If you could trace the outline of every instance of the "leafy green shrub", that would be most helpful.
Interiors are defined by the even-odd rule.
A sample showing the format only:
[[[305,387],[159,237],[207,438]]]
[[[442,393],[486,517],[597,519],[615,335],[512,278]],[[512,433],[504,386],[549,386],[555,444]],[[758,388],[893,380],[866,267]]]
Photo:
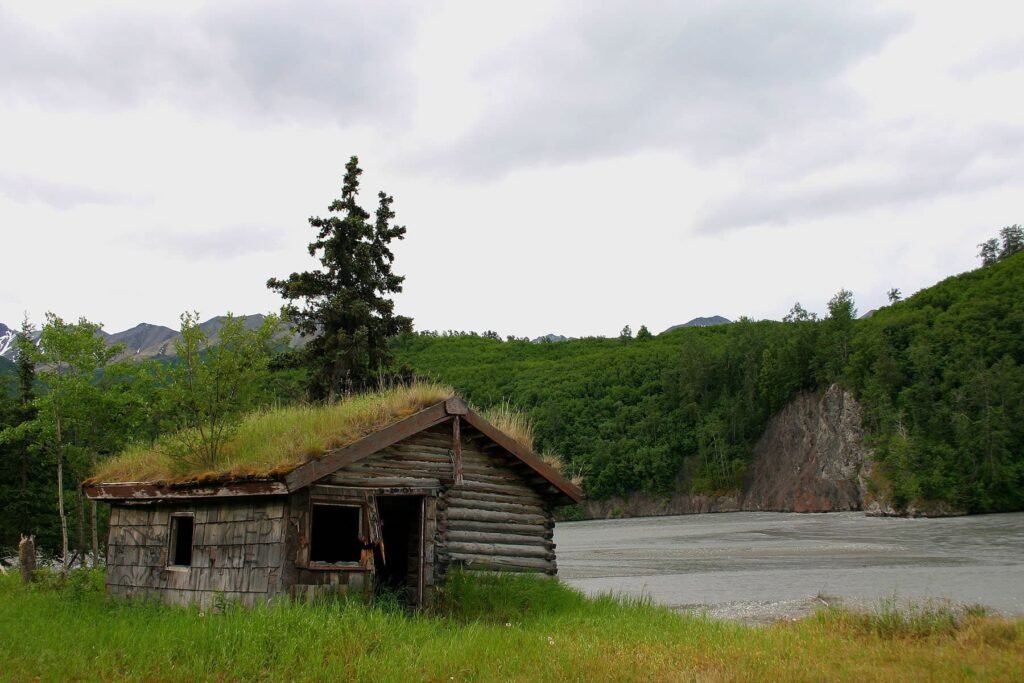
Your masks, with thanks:
[[[29,589],[34,591],[56,593],[64,600],[77,604],[88,597],[100,597],[105,596],[105,574],[103,568],[80,568],[70,569],[66,575],[58,571],[47,568],[42,568],[35,571],[33,583],[29,585]]]

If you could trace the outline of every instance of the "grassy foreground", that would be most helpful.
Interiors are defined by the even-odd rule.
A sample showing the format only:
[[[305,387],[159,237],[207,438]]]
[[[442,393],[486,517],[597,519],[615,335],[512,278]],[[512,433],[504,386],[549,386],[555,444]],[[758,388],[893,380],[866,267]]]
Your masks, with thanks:
[[[908,617],[893,613],[867,617],[830,609],[802,621],[759,628],[684,616],[640,602],[608,598],[588,599],[554,581],[521,576],[477,578],[457,575],[433,615],[409,616],[385,600],[371,607],[352,600],[307,605],[280,603],[247,611],[226,604],[213,612],[106,600],[99,573],[82,572],[63,586],[48,585],[23,588],[14,576],[0,576],[0,680],[376,680],[391,681],[530,680],[693,680],[697,681],[770,680],[1024,680],[1024,622],[974,615],[958,619],[941,610]]]

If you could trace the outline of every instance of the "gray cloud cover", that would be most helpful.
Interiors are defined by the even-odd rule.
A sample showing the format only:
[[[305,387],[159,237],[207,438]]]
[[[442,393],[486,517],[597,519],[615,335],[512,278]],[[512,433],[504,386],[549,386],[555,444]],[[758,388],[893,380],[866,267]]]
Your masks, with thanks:
[[[37,202],[61,210],[66,210],[89,204],[118,205],[142,205],[149,199],[128,194],[98,189],[87,186],[19,175],[0,174],[0,195],[19,203],[30,203]]]
[[[925,134],[894,125],[886,129],[859,128],[847,131],[845,137],[849,142],[838,147],[830,158],[822,158],[794,173],[802,150],[794,150],[795,161],[777,160],[774,175],[709,208],[699,222],[700,232],[713,233],[757,224],[782,225],[794,222],[901,205],[1001,186],[1024,175],[1024,126],[990,126],[968,131],[930,131]],[[871,160],[888,162],[890,172],[871,177],[809,186],[799,183],[818,172],[833,170],[844,163]]]
[[[579,161],[648,149],[665,149],[708,161],[753,149],[770,137],[826,117],[844,116],[856,109],[856,101],[838,84],[837,75],[877,51],[908,24],[903,16],[842,3],[798,2],[713,2],[677,6],[653,2],[632,4],[628,12],[595,3],[583,3],[574,15],[481,64],[477,75],[495,95],[477,124],[455,146],[441,152],[456,173],[501,173],[521,167]]]
[[[260,116],[286,120],[331,120],[344,125],[368,120],[394,120],[401,111],[393,104],[412,93],[412,80],[403,51],[414,28],[415,13],[401,3],[379,4],[358,2],[320,3],[303,1],[285,4],[265,2],[223,3],[187,17],[145,12],[108,14],[53,32],[40,31],[0,11],[0,42],[3,52],[0,68],[0,98],[26,100],[62,107],[121,108],[152,100],[165,100],[200,112],[223,111],[242,117]]]
[[[252,254],[273,252],[281,248],[286,242],[286,235],[283,229],[250,225],[236,225],[217,229],[213,229],[198,233],[167,230],[142,233],[133,241],[144,250],[168,253],[192,260],[219,259],[233,259]]]

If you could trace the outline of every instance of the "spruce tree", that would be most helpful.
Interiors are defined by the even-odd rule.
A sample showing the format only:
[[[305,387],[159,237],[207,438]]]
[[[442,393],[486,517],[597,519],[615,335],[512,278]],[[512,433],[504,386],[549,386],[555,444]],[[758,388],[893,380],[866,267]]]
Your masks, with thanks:
[[[281,313],[304,336],[312,337],[303,354],[310,375],[309,396],[316,400],[327,399],[372,385],[374,378],[390,361],[388,338],[412,329],[412,319],[394,314],[394,303],[386,295],[401,292],[404,279],[392,271],[393,254],[389,247],[392,240],[404,238],[406,227],[390,224],[395,215],[392,209],[393,198],[382,191],[378,193],[378,207],[373,218],[358,203],[360,167],[354,155],[347,164],[340,198],[331,203],[329,217],[311,217],[308,222],[318,233],[308,248],[310,255],[318,257],[323,269],[291,274],[287,279],[270,278],[267,287],[278,292],[286,301]]]
[[[16,364],[17,362],[19,397],[22,406],[30,405],[34,396],[33,392],[36,373],[36,360],[37,350],[33,338],[35,331],[34,327],[26,316],[23,321],[15,340],[15,346],[17,353]]]

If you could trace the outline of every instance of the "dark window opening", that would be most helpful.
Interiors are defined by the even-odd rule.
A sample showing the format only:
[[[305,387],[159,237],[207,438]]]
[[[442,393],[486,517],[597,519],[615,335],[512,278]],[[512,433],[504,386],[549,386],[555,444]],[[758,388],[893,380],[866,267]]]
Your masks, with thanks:
[[[321,563],[359,562],[363,545],[360,539],[361,525],[361,508],[353,506],[329,505],[314,505],[312,507],[312,518],[310,562]]]
[[[192,555],[194,520],[192,516],[173,516],[171,520],[171,545],[170,550],[171,566],[190,566],[192,562]]]

